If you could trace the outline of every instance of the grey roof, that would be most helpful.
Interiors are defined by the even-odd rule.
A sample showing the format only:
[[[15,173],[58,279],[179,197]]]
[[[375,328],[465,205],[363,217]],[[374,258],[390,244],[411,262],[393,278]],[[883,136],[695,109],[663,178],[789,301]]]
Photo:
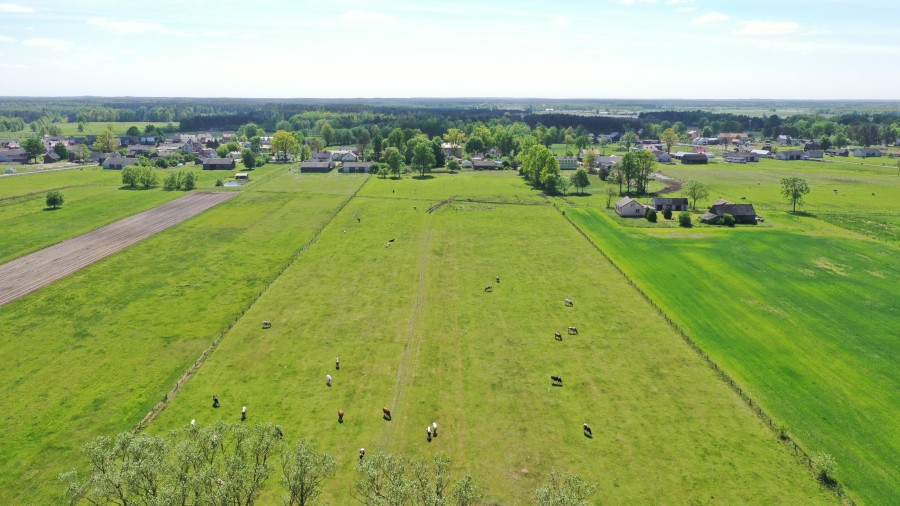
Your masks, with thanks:
[[[362,162],[343,162],[343,167],[352,168],[363,168],[371,166],[374,162],[369,161],[366,161]],[[323,162],[318,162],[321,163]]]
[[[718,215],[730,214],[733,216],[756,216],[756,214],[752,204],[723,204],[719,205],[713,205],[712,212]]]
[[[301,162],[300,166],[308,168],[317,168],[332,167],[334,163],[330,162],[325,162],[307,161],[305,162]],[[347,162],[343,165],[347,166],[352,163],[358,163],[356,162]]]
[[[111,156],[106,158],[103,165],[132,165],[138,162],[138,158],[129,157],[115,156]]]
[[[232,166],[235,162],[235,160],[231,158],[209,158],[203,160],[202,165],[227,165]]]

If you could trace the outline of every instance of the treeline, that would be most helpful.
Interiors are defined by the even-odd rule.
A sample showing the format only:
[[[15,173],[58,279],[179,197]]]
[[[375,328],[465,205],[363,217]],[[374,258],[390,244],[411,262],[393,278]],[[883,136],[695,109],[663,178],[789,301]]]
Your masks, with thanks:
[[[641,113],[639,117],[642,123],[659,123],[665,121],[672,123],[680,122],[686,125],[702,128],[708,126],[717,133],[726,132],[761,131],[765,122],[765,118],[727,113],[712,113],[700,110],[693,111],[666,111]]]

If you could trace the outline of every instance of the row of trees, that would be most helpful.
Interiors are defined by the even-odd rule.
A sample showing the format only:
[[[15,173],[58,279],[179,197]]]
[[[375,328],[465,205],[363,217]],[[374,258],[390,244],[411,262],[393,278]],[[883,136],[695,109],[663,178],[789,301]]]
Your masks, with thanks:
[[[125,432],[115,437],[100,437],[83,448],[90,466],[90,472],[84,476],[73,470],[59,475],[71,504],[110,504],[251,505],[256,503],[274,475],[278,475],[284,505],[299,506],[316,503],[321,496],[325,483],[335,475],[336,461],[332,456],[318,451],[312,443],[302,440],[291,446],[285,442],[282,430],[276,424],[230,424],[220,421],[210,426],[201,427],[193,425],[161,436]],[[439,455],[431,459],[412,459],[385,453],[379,453],[362,458],[356,466],[356,477],[352,486],[353,496],[364,505],[475,505],[481,503],[484,495],[471,476],[454,477],[450,459]],[[564,475],[554,471],[547,482],[535,491],[534,498],[538,505],[582,505],[595,491],[596,487],[577,475]]]

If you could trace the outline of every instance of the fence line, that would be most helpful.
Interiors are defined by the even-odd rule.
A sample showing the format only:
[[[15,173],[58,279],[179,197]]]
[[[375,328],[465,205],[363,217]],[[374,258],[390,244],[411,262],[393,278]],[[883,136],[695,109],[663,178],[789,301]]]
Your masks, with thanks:
[[[760,404],[754,401],[748,392],[721,367],[688,335],[686,331],[667,314],[628,274],[603,251],[598,244],[561,209],[557,203],[552,204],[562,215],[600,254],[637,292],[644,300],[662,316],[669,325],[719,376],[750,408],[809,468],[814,470],[813,462],[808,452],[786,432],[785,428],[770,416]],[[854,505],[854,501],[846,495],[841,484],[835,480],[834,492],[840,497],[845,504]]]
[[[298,249],[294,253],[276,274],[259,293],[258,297],[252,300],[214,339],[208,348],[204,350],[201,354],[182,376],[178,379],[172,389],[168,391],[162,401],[156,404],[131,432],[136,433],[140,432],[162,412],[180,391],[183,386],[199,369],[208,357],[218,346],[225,336],[259,300],[262,296],[300,256],[304,252],[315,243],[321,234],[332,222],[336,217],[368,182],[370,178],[367,178],[348,198],[344,200],[323,225],[316,230],[308,241]]]

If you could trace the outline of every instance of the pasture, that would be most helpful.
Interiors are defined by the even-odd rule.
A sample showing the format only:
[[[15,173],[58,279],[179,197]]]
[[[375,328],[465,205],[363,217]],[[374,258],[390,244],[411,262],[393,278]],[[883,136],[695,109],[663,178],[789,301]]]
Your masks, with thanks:
[[[900,295],[900,264],[897,247],[868,239],[817,220],[773,212],[767,213],[767,227],[741,227],[734,229],[703,227],[688,230],[623,228],[605,212],[583,208],[569,208],[565,211],[618,265],[724,369],[810,452],[825,451],[835,456],[839,467],[837,475],[853,498],[864,504],[886,504],[900,495],[900,441],[900,407],[898,363],[897,300]],[[897,192],[896,188],[878,187],[881,193]],[[725,176],[717,175],[712,180],[716,185]],[[858,186],[876,183],[858,182]]]
[[[240,316],[310,239],[366,179],[354,176],[311,176],[292,193],[256,191],[251,184],[235,198],[0,309],[0,353],[6,361],[0,372],[0,392],[9,416],[0,427],[0,502],[7,504],[43,504],[59,502],[61,491],[56,476],[81,461],[80,446],[97,436],[131,429],[161,400],[178,379],[206,348]],[[296,178],[282,166],[269,168],[268,181],[277,186],[277,178]],[[36,187],[44,186],[43,179],[33,179]],[[50,175],[21,177],[26,180]]]
[[[129,127],[135,126],[140,130],[142,134],[146,125],[151,124],[158,128],[165,128],[169,123],[163,122],[145,122],[137,121],[135,122],[86,122],[82,132],[78,132],[78,123],[74,122],[52,123],[53,126],[59,127],[62,136],[79,136],[96,135],[110,128],[115,135],[125,135]],[[4,132],[2,135],[7,138],[25,138],[35,136],[35,133],[28,128],[24,130],[15,132]]]
[[[290,441],[304,436],[338,458],[338,475],[327,484],[327,500],[341,504],[350,503],[353,469],[359,447],[425,456],[440,452],[452,458],[457,473],[471,473],[487,493],[488,502],[527,504],[531,492],[553,468],[582,474],[599,485],[596,501],[615,504],[658,502],[693,503],[787,502],[808,504],[837,502],[783,444],[553,207],[510,172],[437,175],[426,179],[372,180],[325,228],[320,236],[272,285],[226,335],[200,370],[147,430],[158,434],[196,419],[200,424],[239,419],[241,406],[248,406],[249,420],[279,423]],[[428,444],[422,427],[435,420],[441,425],[441,436]],[[556,341],[552,333],[575,324],[581,333]],[[580,428],[585,421],[594,426],[594,439],[585,438]],[[565,387],[551,387],[550,375],[563,375]],[[383,420],[381,407],[393,409],[392,421]],[[346,411],[344,424],[337,424],[337,409]],[[211,408],[213,393],[221,399],[221,408]],[[563,306],[564,296],[576,300],[573,308]],[[325,374],[333,375],[334,386],[325,385]],[[272,329],[261,329],[262,320],[272,321]],[[495,284],[492,294],[482,291],[486,284]],[[271,491],[265,502],[279,500]]]

